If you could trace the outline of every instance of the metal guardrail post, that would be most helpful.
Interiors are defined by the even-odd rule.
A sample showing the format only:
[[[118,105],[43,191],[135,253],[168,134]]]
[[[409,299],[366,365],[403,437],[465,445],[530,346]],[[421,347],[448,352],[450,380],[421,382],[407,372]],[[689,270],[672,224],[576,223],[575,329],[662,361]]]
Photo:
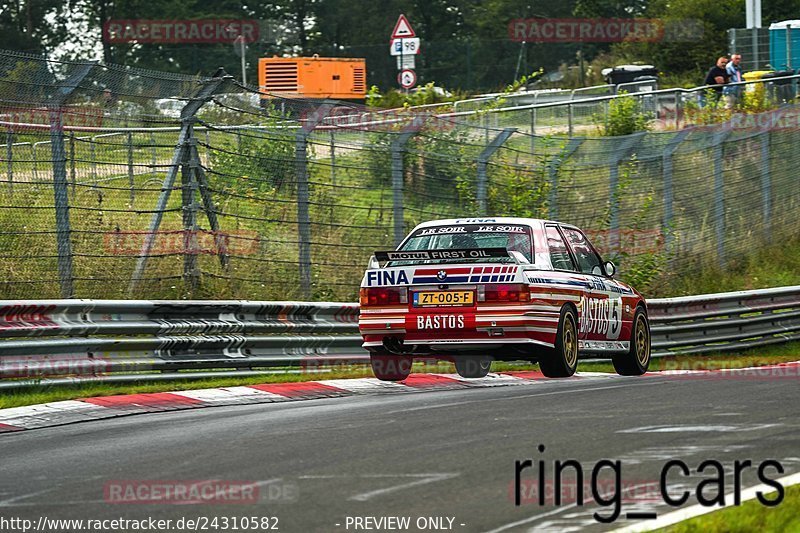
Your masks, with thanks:
[[[554,220],[558,220],[558,177],[561,166],[580,147],[584,140],[583,138],[574,138],[569,140],[564,149],[558,154],[547,164],[549,184],[550,188],[548,198],[548,218]]]
[[[162,184],[161,192],[139,255],[128,290],[128,294],[132,295],[138,287],[144,273],[148,259],[154,243],[157,232],[177,177],[178,170],[184,160],[187,141],[192,134],[194,118],[196,114],[204,104],[211,100],[216,92],[224,82],[233,78],[221,71],[217,76],[206,81],[191,100],[184,106],[181,112],[181,128],[171,164]]]
[[[156,143],[155,134],[151,132],[150,137],[150,141],[152,149],[152,155],[151,172],[155,172],[155,169],[157,165],[157,150]]]
[[[336,167],[335,144],[335,135],[333,129],[330,133],[330,153],[331,175],[331,183],[334,188],[336,185]]]
[[[762,133],[760,146],[761,158],[760,164],[761,176],[762,202],[762,212],[764,227],[764,237],[768,244],[771,242],[771,218],[772,214],[771,191],[771,176],[770,153],[770,133],[769,129],[765,129]]]
[[[301,128],[296,134],[296,141],[295,160],[297,179],[297,203],[298,245],[298,259],[301,293],[303,299],[311,299],[312,264],[311,259],[311,241],[310,198],[307,149],[308,137],[318,124],[326,118],[334,106],[328,102],[320,106],[312,113],[307,116]]]
[[[477,159],[477,173],[476,194],[478,206],[478,215],[487,215],[487,193],[488,183],[487,168],[489,159],[516,130],[516,128],[505,128],[486,146]]]
[[[126,137],[127,145],[127,168],[129,181],[130,193],[130,203],[132,209],[135,199],[134,175],[133,156],[133,145],[132,147],[133,140],[132,133],[128,132]]]
[[[532,108],[531,110],[530,125],[530,132],[532,136],[535,135],[536,131],[536,108]]]
[[[571,100],[567,103],[568,113],[568,136],[572,137],[573,135],[573,103]]]
[[[90,147],[91,169],[91,175],[92,179],[96,182],[97,178],[97,171],[96,148],[96,137],[90,137]]]
[[[33,142],[31,145],[32,163],[32,167],[33,181],[37,182],[39,181],[38,176],[38,165],[37,163],[38,159],[36,151],[37,142]],[[52,146],[51,149],[52,151]]]
[[[724,182],[723,167],[724,145],[725,139],[730,135],[730,131],[726,131],[715,134],[713,144],[714,176],[714,219],[716,243],[718,260],[720,267],[724,269],[726,263],[725,250],[725,215]]]
[[[9,126],[6,137],[7,141],[6,152],[7,158],[7,177],[9,185],[10,190],[13,191],[13,140],[14,136],[13,133],[13,129]]]
[[[404,156],[406,152],[406,147],[409,140],[418,132],[413,131],[402,133],[396,136],[391,143],[391,165],[393,200],[393,226],[394,242],[395,246],[399,246],[405,236],[404,209]]]

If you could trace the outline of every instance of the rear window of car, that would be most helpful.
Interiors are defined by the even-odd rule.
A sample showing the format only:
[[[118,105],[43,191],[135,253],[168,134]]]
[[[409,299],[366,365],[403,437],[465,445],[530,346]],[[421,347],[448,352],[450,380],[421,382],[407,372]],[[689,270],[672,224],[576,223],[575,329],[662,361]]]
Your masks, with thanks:
[[[520,252],[529,262],[533,262],[533,249],[530,228],[524,225],[494,224],[464,224],[437,226],[417,229],[403,244],[400,250],[405,251],[461,249],[475,249],[504,248],[510,251]],[[463,259],[458,262],[513,262],[510,257],[497,258]],[[425,263],[443,263],[449,260],[437,260],[415,261],[414,264]],[[394,265],[411,264],[412,262],[403,261],[391,263]]]

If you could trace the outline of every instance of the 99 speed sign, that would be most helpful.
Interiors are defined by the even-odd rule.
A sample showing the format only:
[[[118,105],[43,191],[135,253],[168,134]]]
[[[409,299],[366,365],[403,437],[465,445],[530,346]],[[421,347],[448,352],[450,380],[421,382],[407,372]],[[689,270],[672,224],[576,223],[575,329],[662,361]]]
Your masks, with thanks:
[[[407,89],[414,87],[416,85],[417,79],[416,75],[414,70],[409,69],[405,69],[400,71],[398,75],[398,82],[402,88]]]

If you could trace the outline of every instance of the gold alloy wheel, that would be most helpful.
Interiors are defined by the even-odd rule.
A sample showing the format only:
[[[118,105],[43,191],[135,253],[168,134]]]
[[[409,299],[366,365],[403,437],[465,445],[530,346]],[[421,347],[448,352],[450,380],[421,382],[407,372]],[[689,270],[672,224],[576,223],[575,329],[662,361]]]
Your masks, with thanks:
[[[635,340],[636,346],[636,356],[640,365],[645,366],[649,360],[650,354],[649,334],[644,317],[640,315],[636,324]]]
[[[574,321],[566,318],[572,314],[569,314],[565,316],[562,339],[565,361],[570,368],[574,367],[577,362],[577,338]]]

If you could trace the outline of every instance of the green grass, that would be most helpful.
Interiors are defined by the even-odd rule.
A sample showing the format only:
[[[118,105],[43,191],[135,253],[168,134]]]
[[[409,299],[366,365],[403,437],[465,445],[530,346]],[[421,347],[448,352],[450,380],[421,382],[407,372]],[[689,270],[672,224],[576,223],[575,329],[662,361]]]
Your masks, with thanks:
[[[724,269],[712,262],[699,267],[673,272],[662,277],[662,285],[647,296],[679,296],[796,285],[800,285],[800,237],[795,237],[779,243],[767,246],[753,253],[731,258]]]
[[[800,484],[786,488],[784,500],[776,507],[765,507],[757,500],[752,500],[745,502],[740,506],[726,508],[682,522],[670,527],[658,530],[664,533],[747,533],[755,531],[764,532],[800,532]],[[774,494],[768,498],[775,498]]]
[[[108,383],[96,383],[83,385],[51,386],[32,386],[21,389],[3,390],[0,396],[0,408],[13,407],[86,397],[183,390],[268,383],[298,382],[331,379],[373,377],[371,369],[365,365],[332,366],[319,373],[301,372],[296,369],[286,369],[281,373],[236,378],[224,377],[214,377],[211,370],[208,378],[161,382],[147,382],[118,384]],[[741,352],[729,352],[705,356],[679,356],[652,360],[650,371],[669,370],[740,368],[800,360],[800,341],[761,349],[752,349]],[[438,373],[455,373],[453,363],[440,361],[435,364],[420,362],[415,363],[413,372]],[[518,363],[495,362],[492,367],[493,372],[538,370],[538,365]],[[579,363],[578,371],[614,373],[611,362],[583,361]]]

